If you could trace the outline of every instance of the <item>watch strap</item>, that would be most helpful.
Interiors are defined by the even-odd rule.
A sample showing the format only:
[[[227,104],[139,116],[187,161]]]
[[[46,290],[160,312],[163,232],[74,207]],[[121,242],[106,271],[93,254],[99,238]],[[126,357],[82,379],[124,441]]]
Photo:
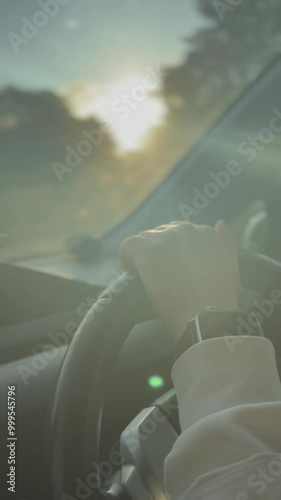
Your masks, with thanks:
[[[208,339],[225,337],[230,336],[247,336],[251,335],[258,336],[264,336],[257,316],[252,312],[248,313],[241,311],[223,311],[212,309],[199,314],[193,319],[189,321],[186,330],[176,344],[174,352],[174,359],[175,361],[187,350],[194,345]],[[200,326],[201,323],[199,318],[205,315],[206,316],[211,315],[214,324],[213,327],[214,331],[208,332],[201,331]]]

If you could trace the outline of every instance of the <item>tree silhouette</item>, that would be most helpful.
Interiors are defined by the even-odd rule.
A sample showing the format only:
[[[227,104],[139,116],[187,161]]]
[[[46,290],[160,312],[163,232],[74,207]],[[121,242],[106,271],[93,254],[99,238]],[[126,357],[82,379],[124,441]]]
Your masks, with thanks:
[[[159,163],[166,162],[166,149],[163,153],[163,144],[167,145],[175,161],[182,157],[186,151],[202,134],[219,115],[266,66],[281,50],[281,0],[244,0],[236,7],[231,7],[227,1],[220,1],[198,0],[198,6],[201,12],[209,21],[209,25],[200,30],[191,38],[186,38],[184,42],[187,48],[186,56],[179,66],[166,68],[162,89],[159,95],[165,102],[169,111],[165,125],[155,130],[153,135],[147,138],[147,146],[155,155]]]
[[[51,92],[45,91],[41,92],[25,91],[13,88],[6,88],[0,94],[0,186],[2,190],[12,186],[48,183],[52,184],[57,183],[52,166],[55,161],[65,165],[66,149],[67,145],[75,150],[80,141],[85,139],[83,131],[99,130],[102,137],[99,145],[92,147],[92,151],[83,162],[83,170],[91,173],[93,181],[96,172],[101,169],[101,164],[105,169],[110,166],[113,160],[115,145],[110,135],[102,132],[102,124],[93,117],[86,120],[79,120],[71,115],[66,104],[61,97]]]

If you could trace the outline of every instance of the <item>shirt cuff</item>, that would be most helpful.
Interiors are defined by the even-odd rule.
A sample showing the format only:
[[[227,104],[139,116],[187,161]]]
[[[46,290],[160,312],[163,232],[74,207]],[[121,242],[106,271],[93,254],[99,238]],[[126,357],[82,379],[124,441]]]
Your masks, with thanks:
[[[178,400],[180,421],[182,431],[201,419],[216,412],[240,405],[265,402],[281,401],[281,387],[276,363],[274,347],[267,338],[246,336],[244,337],[232,337],[216,338],[204,341],[193,346],[184,353],[175,363],[172,370],[172,377]]]

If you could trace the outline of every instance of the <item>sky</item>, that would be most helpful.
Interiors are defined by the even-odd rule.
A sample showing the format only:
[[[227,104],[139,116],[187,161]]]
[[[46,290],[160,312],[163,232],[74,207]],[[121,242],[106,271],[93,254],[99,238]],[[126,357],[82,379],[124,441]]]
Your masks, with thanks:
[[[82,115],[95,115],[109,123],[116,118],[115,135],[121,148],[134,149],[138,147],[145,132],[163,121],[165,114],[164,103],[149,98],[137,109],[130,113],[130,120],[123,121],[110,110],[114,98],[141,82],[148,72],[148,68],[158,68],[178,64],[186,53],[187,47],[184,38],[191,35],[207,23],[195,6],[197,0],[0,0],[0,57],[1,63],[0,88],[11,85],[19,88],[36,90],[49,89],[64,95],[73,108],[73,112]],[[48,6],[55,15],[45,15],[45,19],[37,15]],[[34,28],[34,19],[45,26]],[[28,30],[35,30],[29,35],[25,30],[29,22]]]
[[[32,20],[33,16],[40,10],[39,0],[0,0],[0,30],[1,34],[0,53],[1,63],[0,86],[17,85],[26,88],[49,88],[56,89],[84,82],[93,82],[100,86],[129,72],[141,72],[146,65],[172,64],[181,60],[185,51],[182,38],[195,32],[204,22],[194,6],[195,0],[61,0],[69,3],[60,6],[57,15],[49,19],[45,27],[39,28],[38,33],[25,44],[20,44],[18,55],[14,52],[8,37],[9,32],[21,35],[23,24],[22,17]],[[53,2],[58,0],[40,0],[44,3]]]

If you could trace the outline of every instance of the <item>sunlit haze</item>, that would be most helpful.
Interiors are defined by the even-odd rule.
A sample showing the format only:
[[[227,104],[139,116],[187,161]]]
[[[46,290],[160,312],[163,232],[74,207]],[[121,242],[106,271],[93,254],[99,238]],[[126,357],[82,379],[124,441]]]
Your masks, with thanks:
[[[82,117],[86,117],[92,115],[97,116],[110,127],[112,134],[116,141],[121,151],[125,151],[134,150],[140,148],[143,139],[150,130],[161,123],[165,117],[166,109],[163,101],[153,95],[158,89],[160,85],[160,76],[156,80],[152,69],[145,69],[144,75],[138,74],[132,75],[107,87],[98,97],[88,92],[84,95],[84,99],[82,95],[80,102],[77,106],[76,113]]]

